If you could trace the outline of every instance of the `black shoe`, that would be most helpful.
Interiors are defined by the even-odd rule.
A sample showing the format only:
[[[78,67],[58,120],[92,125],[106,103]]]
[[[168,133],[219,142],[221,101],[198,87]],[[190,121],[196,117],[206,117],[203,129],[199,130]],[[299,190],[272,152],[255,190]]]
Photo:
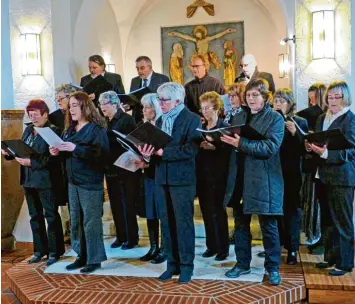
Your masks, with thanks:
[[[55,263],[60,259],[54,256],[53,257],[49,257],[46,264],[48,265],[46,266],[50,266]]]
[[[297,252],[293,252],[289,251],[287,257],[286,264],[291,265],[296,265],[297,263]]]
[[[88,264],[83,268],[79,271],[82,273],[86,274],[91,273],[100,268],[101,268],[101,263],[98,263],[94,264]]]
[[[118,248],[122,246],[123,242],[122,242],[117,239],[110,245],[110,248]]]
[[[178,282],[180,284],[186,284],[190,282],[191,281],[192,273],[182,272],[179,277]]]
[[[278,271],[277,273],[276,271],[274,272],[270,272],[269,275],[269,283],[272,285],[276,286],[280,284],[282,280],[280,275]]]
[[[139,242],[133,243],[126,242],[124,243],[123,244],[121,248],[123,250],[127,250],[132,249],[139,244],[137,243]]]
[[[86,261],[79,258],[77,258],[74,262],[66,266],[66,269],[69,270],[74,270],[84,267],[86,265]]]
[[[226,276],[230,278],[236,278],[242,275],[245,275],[250,273],[251,271],[251,269],[243,269],[238,267],[238,264],[236,264],[233,268],[225,273],[225,277]]]
[[[159,281],[167,281],[171,279],[172,279],[173,275],[179,275],[180,273],[180,271],[175,271],[173,272],[168,270],[166,271],[161,275],[158,278]]]
[[[164,248],[161,247],[158,255],[152,260],[151,261],[152,264],[160,264],[166,261],[167,259],[167,254],[165,252]]]
[[[331,270],[331,272],[330,270],[328,274],[331,276],[342,276],[349,272],[351,272],[351,270],[347,270],[335,269],[335,268]]]
[[[150,261],[154,259],[158,256],[159,252],[159,250],[156,246],[152,246],[146,255],[142,256],[140,259],[140,261]]]
[[[229,253],[218,253],[215,258],[216,261],[221,261],[226,260],[229,255]]]
[[[331,262],[327,262],[323,261],[325,262],[320,262],[315,264],[315,267],[321,269],[325,269],[331,267],[335,265],[335,263]]]
[[[213,256],[217,254],[217,253],[218,252],[208,249],[202,254],[202,257],[207,258],[213,257]]]
[[[266,252],[264,251],[260,252],[257,254],[258,257],[263,258],[266,256]]]
[[[41,262],[42,258],[41,256],[36,256],[35,254],[35,256],[26,262],[29,264],[37,263]]]

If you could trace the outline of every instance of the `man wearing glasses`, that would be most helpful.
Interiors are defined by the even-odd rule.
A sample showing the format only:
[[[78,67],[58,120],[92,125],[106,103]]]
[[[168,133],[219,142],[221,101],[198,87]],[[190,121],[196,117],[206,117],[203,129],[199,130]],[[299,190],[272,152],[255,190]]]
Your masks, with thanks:
[[[250,80],[249,81],[253,79],[259,78],[263,79],[267,81],[269,85],[269,89],[273,94],[275,91],[275,86],[272,74],[265,72],[259,72],[256,60],[254,56],[250,54],[245,54],[242,58],[239,66],[242,72],[240,76],[238,76],[235,80],[236,83],[244,81],[244,77],[248,78]]]
[[[139,75],[131,80],[130,92],[137,90],[144,87],[148,87],[152,93],[156,93],[159,86],[164,83],[169,82],[169,78],[165,75],[154,72],[152,68],[152,62],[150,58],[146,56],[141,56],[136,59],[136,69]],[[133,108],[132,116],[135,118],[136,124],[143,119],[142,109],[141,105],[138,105]]]
[[[185,103],[189,110],[201,116],[200,109],[200,104],[199,100],[200,96],[206,92],[214,91],[221,95],[224,94],[224,87],[222,83],[217,79],[208,75],[206,67],[207,63],[205,59],[202,55],[197,55],[192,57],[191,62],[192,72],[196,79],[194,79],[185,85],[186,94]]]

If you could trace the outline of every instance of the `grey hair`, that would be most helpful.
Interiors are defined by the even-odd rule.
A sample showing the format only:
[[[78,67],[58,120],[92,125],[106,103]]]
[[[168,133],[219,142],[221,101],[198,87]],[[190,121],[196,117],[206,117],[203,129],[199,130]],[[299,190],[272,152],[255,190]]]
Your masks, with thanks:
[[[295,110],[296,105],[293,94],[292,90],[288,88],[281,88],[283,89],[278,89],[274,94],[273,98],[275,101],[275,98],[281,98],[285,100],[289,106],[289,109],[287,115],[293,115]]]
[[[116,104],[118,108],[120,104],[120,100],[116,92],[112,91],[108,91],[101,94],[100,93],[99,99],[99,103],[102,104],[110,103],[111,104]]]
[[[181,102],[179,103],[184,103],[185,95],[185,91],[184,87],[180,84],[173,82],[169,82],[162,84],[157,90],[157,94],[160,95],[164,95],[162,96],[171,98],[172,101],[176,101],[178,100]]]
[[[62,92],[67,95],[69,95],[77,91],[78,91],[78,89],[70,84],[60,84],[62,85],[57,85],[55,91],[56,89],[56,93],[58,93]]]
[[[344,106],[347,107],[351,106],[352,102],[350,91],[350,90],[346,82],[344,81],[335,81],[331,83],[330,84],[327,89],[325,95],[325,101],[328,106],[328,95],[330,90],[335,90],[339,89],[342,91],[343,99]]]
[[[162,111],[158,101],[157,98],[158,98],[158,94],[154,93],[150,93],[145,95],[144,95],[141,100],[142,107],[143,106],[148,106],[152,107],[155,113],[155,116],[152,122],[155,123],[156,120],[162,115]]]

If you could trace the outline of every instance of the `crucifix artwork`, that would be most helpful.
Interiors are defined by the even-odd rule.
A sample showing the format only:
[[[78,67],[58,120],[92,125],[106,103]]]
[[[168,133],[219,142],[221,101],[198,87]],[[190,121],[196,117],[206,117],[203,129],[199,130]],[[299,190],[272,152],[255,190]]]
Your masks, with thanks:
[[[206,11],[208,15],[213,16],[214,16],[215,12],[214,11],[214,5],[205,1],[206,0],[195,0],[193,4],[189,5],[187,8],[187,18],[191,18],[195,13],[198,8],[201,7]]]

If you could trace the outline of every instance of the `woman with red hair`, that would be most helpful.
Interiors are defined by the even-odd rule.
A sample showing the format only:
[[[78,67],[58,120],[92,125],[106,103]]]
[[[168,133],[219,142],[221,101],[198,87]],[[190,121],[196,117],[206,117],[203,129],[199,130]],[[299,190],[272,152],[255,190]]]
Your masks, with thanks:
[[[49,109],[46,103],[42,100],[38,99],[34,99],[29,102],[26,108],[26,111],[31,121],[23,133],[22,140],[28,145],[38,152],[29,158],[21,158],[10,156],[2,149],[2,153],[8,161],[15,159],[21,166],[20,182],[24,190],[30,216],[30,223],[33,237],[34,251],[34,255],[28,262],[29,264],[40,262],[43,256],[48,255],[47,265],[53,265],[65,251],[63,233],[60,215],[58,212],[58,206],[66,203],[64,181],[60,163],[49,162],[50,156],[48,149],[48,145],[37,132],[34,128],[49,127],[59,134],[59,130],[48,121]],[[46,231],[45,218],[47,223],[47,229]]]

